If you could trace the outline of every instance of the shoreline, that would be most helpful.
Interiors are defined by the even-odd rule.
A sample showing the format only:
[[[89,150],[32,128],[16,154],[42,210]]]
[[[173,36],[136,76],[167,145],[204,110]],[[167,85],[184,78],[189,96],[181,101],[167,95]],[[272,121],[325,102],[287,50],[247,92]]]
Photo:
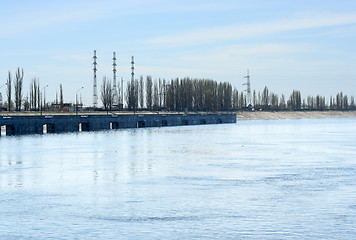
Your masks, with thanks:
[[[248,112],[250,111],[237,112],[236,115],[238,121],[245,120],[266,120],[289,119],[297,119],[320,118],[352,118],[356,117],[356,111],[336,111],[330,110],[332,111],[254,111]]]
[[[323,111],[240,111],[228,112],[231,113],[236,113],[236,121],[247,120],[267,120],[290,119],[299,119],[322,118],[356,118],[356,110],[343,111],[335,110],[325,110]],[[136,113],[125,111],[109,111],[109,113],[103,112],[78,112],[78,115],[132,115],[161,114],[182,114],[182,112],[166,112],[144,111],[136,112]],[[39,112],[4,112],[0,112],[0,117],[17,116],[41,116]],[[75,116],[75,113],[61,112],[43,112],[43,116],[56,116],[60,115],[64,116]],[[204,112],[189,112],[188,114],[218,114],[220,113]],[[226,111],[221,113],[227,113]]]

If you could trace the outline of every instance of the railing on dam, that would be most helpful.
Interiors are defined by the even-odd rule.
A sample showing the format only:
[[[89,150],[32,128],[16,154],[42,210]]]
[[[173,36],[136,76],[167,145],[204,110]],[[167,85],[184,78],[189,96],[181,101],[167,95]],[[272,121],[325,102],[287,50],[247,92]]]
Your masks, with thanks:
[[[30,134],[57,133],[66,132],[89,131],[107,130],[111,129],[132,128],[159,127],[190,125],[217,124],[228,123],[236,123],[236,114],[145,114],[141,115],[129,114],[123,114],[121,115],[63,115],[31,116],[0,116],[1,135]]]

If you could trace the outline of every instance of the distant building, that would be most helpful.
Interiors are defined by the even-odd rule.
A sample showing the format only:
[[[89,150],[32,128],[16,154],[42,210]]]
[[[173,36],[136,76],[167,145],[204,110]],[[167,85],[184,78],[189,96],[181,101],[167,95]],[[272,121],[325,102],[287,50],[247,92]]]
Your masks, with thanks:
[[[62,109],[59,103],[52,103],[49,108],[49,111],[54,112],[74,112],[75,110],[74,105],[71,103],[64,103]],[[81,103],[79,106],[78,104],[78,111],[81,111],[82,107]]]

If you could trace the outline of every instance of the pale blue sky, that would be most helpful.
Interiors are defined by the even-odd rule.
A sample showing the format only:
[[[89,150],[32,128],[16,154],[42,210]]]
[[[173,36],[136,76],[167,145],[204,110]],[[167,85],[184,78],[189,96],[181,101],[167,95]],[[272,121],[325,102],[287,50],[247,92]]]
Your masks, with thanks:
[[[97,49],[98,63],[98,81],[100,85],[103,75],[112,78],[112,52],[117,51],[118,78],[130,79],[130,56],[135,56],[136,77],[150,75],[155,79],[162,78],[169,79],[177,77],[208,78],[220,81],[228,81],[242,91],[243,76],[250,70],[252,88],[260,91],[266,84],[272,92],[289,96],[293,89],[300,90],[303,98],[312,95],[320,94],[328,97],[342,91],[349,95],[356,95],[356,0],[297,0],[293,1],[277,0],[213,0],[179,0],[174,1],[164,0],[102,0],[98,1],[86,0],[54,0],[50,1],[0,0],[0,85],[6,81],[8,70],[15,71],[18,66],[25,70],[24,92],[26,96],[32,77],[38,77],[43,85],[50,85],[46,90],[47,100],[53,100],[61,82],[64,88],[64,97],[67,102],[73,102],[76,90],[83,86],[82,92],[84,104],[92,105],[92,50]],[[1,91],[5,97],[5,87]]]

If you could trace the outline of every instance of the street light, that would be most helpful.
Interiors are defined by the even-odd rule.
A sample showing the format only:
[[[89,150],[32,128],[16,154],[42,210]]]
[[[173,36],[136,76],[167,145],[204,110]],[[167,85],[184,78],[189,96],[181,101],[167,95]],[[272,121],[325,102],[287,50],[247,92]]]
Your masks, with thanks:
[[[45,89],[45,88],[49,86],[47,84],[46,86],[42,88],[41,93],[41,108],[40,115],[42,115],[42,110],[43,112],[42,107],[42,93]]]
[[[85,87],[82,87],[76,91],[75,100],[75,108],[76,116],[78,113],[78,105],[77,96],[80,90],[81,90]]]

